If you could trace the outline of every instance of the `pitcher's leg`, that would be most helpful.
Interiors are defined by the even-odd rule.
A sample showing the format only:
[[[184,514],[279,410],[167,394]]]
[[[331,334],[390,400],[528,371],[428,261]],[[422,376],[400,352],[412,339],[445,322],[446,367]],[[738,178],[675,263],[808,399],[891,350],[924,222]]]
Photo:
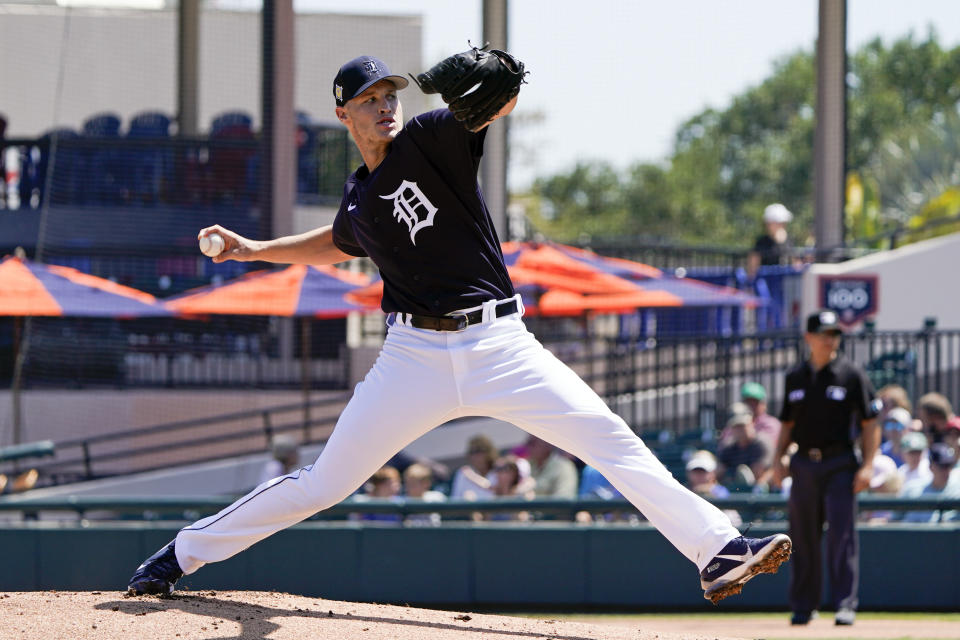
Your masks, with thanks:
[[[662,534],[701,570],[727,543],[740,535],[724,513],[681,485],[619,416],[615,415],[587,384],[529,335],[522,336],[517,333],[510,344],[502,346],[511,356],[509,369],[491,355],[491,366],[485,366],[483,355],[475,352],[472,366],[474,383],[461,388],[467,410],[473,406],[519,427],[575,455],[596,468],[632,503],[641,511]]]
[[[315,463],[263,484],[219,513],[201,520],[185,528],[177,535],[175,548],[178,562],[185,573],[190,574],[206,563],[226,559],[259,541],[345,499],[398,451],[439,423],[457,416],[458,397],[442,353],[412,355],[405,347],[410,344],[393,336],[385,345],[383,352],[342,413],[333,433]]]

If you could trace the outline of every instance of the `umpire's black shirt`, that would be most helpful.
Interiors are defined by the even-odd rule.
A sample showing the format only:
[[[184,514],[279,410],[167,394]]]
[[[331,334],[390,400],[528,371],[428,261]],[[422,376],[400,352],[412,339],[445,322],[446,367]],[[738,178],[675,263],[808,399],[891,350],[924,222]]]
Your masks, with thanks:
[[[876,417],[879,407],[874,398],[873,386],[861,368],[841,355],[818,371],[814,371],[808,360],[787,372],[784,405],[779,419],[795,423],[790,434],[801,450],[812,448],[824,449],[851,445],[853,438],[853,428],[859,428],[860,421]]]

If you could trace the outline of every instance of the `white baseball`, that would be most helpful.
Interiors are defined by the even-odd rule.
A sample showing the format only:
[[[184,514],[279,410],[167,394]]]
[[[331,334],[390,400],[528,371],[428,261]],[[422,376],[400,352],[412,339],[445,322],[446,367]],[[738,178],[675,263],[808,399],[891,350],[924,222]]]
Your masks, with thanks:
[[[199,244],[200,250],[205,256],[214,257],[220,254],[225,249],[225,242],[222,236],[216,232],[208,235],[204,236],[199,239]]]

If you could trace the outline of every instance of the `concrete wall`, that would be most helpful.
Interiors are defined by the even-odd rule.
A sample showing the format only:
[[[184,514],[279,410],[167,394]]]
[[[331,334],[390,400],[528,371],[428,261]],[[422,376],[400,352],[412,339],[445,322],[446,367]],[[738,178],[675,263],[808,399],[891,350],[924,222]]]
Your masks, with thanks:
[[[7,137],[34,137],[56,123],[78,129],[85,118],[102,111],[118,112],[125,126],[131,115],[143,110],[157,110],[176,115],[176,11],[82,8],[0,4],[0,111],[8,117]],[[298,14],[296,20],[295,108],[311,114],[315,119],[335,122],[332,82],[340,63],[367,52],[381,58],[398,74],[422,71],[422,17],[325,14]],[[202,11],[200,38],[199,125],[206,132],[214,115],[227,110],[248,111],[260,127],[260,12]],[[426,110],[426,99],[418,90],[402,92],[406,118]],[[61,104],[57,104],[57,89],[63,59]]]
[[[303,397],[300,391],[239,390],[235,391],[175,391],[153,390],[123,391],[90,389],[86,390],[28,390],[21,393],[23,424],[23,442],[50,439],[56,441],[104,434],[164,423],[301,402]],[[0,391],[0,433],[7,436],[12,419],[11,394],[8,388]],[[324,395],[315,391],[310,398],[319,399]],[[10,444],[5,439],[2,444]]]
[[[837,264],[814,264],[803,275],[803,299],[804,316],[818,307],[818,283],[821,275],[858,275],[876,276],[878,281],[878,311],[874,317],[876,330],[917,330],[922,328],[925,317],[936,317],[940,328],[949,329],[960,328],[960,288],[956,276],[960,259],[960,233],[915,243],[904,247],[871,255]]]

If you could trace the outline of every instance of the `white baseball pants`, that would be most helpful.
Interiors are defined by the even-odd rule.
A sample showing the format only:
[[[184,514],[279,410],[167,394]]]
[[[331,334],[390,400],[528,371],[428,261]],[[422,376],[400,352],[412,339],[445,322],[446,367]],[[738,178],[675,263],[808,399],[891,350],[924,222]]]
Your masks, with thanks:
[[[724,513],[681,485],[619,416],[613,413],[588,385],[547,350],[526,329],[519,314],[495,319],[492,302],[484,304],[484,321],[458,333],[423,330],[395,323],[390,327],[379,357],[348,403],[324,449],[314,464],[264,483],[217,514],[198,521],[178,532],[175,548],[178,562],[187,575],[206,563],[224,560],[269,536],[347,498],[397,452],[440,423],[462,416],[487,416],[506,421],[574,455],[600,471],[674,545],[701,570],[738,532]]]

